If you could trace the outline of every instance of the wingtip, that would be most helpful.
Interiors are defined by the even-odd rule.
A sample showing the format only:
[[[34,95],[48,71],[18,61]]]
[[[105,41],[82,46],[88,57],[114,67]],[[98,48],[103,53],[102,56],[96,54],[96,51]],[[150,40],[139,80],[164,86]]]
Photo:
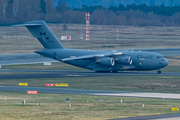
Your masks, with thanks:
[[[15,27],[22,27],[35,26],[42,26],[42,24],[19,24],[17,25],[12,25]]]
[[[40,20],[36,21],[33,21],[25,22],[21,24],[13,25],[12,26],[18,27],[22,27],[35,26],[41,26],[46,23],[44,22],[46,21]]]

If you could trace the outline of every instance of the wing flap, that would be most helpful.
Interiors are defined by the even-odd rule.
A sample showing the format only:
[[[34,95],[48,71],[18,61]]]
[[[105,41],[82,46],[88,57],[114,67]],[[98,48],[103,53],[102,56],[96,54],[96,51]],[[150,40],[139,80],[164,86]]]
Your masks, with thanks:
[[[62,59],[61,58],[62,62],[72,60],[82,60],[95,58],[108,57],[113,57],[117,56],[115,57],[120,56],[125,54],[118,52],[120,53],[109,53],[95,54],[90,55],[78,56],[79,57],[74,56],[70,58],[66,58]]]

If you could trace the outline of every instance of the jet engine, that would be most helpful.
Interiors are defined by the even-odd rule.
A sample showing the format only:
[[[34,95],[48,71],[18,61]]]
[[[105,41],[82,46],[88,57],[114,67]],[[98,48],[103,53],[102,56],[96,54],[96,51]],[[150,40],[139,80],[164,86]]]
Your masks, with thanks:
[[[123,56],[121,57],[117,57],[119,58],[115,59],[116,62],[120,64],[128,65],[132,64],[132,58],[127,56]]]
[[[107,57],[108,58],[100,58],[98,61],[99,64],[109,66],[114,66],[115,61],[113,60],[115,59],[111,58]]]

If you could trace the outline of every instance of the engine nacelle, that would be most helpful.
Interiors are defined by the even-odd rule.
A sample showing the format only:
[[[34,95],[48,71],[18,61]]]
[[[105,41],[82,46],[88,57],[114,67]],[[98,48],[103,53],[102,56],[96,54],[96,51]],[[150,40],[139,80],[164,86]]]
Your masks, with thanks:
[[[123,57],[118,57],[116,60],[117,63],[121,64],[128,65],[132,64],[132,58],[127,56],[121,56]]]
[[[98,61],[99,64],[107,66],[114,66],[115,62],[113,58],[106,57],[108,58],[100,58]]]

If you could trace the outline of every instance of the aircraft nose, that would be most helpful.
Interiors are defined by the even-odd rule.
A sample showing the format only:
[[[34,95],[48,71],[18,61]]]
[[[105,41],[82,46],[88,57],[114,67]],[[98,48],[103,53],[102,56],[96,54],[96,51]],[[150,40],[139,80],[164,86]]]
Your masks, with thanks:
[[[169,63],[169,62],[165,57],[164,59],[164,64],[166,67]]]
[[[169,63],[169,62],[166,58],[162,58],[161,61],[161,63],[160,63],[162,67],[166,67]]]

